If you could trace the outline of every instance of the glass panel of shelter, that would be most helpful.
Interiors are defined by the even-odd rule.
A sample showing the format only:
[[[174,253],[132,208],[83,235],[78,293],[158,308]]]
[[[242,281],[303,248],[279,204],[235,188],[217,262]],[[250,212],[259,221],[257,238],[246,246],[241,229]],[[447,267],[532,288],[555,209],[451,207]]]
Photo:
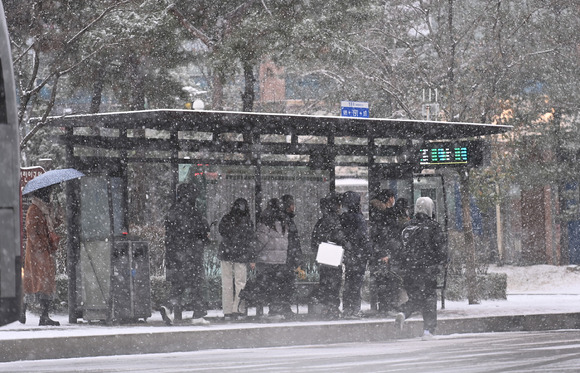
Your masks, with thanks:
[[[90,175],[83,177],[80,188],[80,275],[82,310],[83,318],[88,321],[95,320],[107,320],[111,319],[110,298],[111,260],[114,237],[121,237],[124,231],[124,212],[122,208],[122,178],[104,175]]]

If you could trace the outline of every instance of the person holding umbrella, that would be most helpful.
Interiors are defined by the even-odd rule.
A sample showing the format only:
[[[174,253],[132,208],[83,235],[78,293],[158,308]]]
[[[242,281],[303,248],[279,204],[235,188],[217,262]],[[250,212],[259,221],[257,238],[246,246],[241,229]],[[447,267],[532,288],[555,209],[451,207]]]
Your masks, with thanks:
[[[85,176],[72,168],[62,170],[53,170],[40,175],[28,182],[23,190],[22,194],[31,194],[31,204],[27,211],[25,226],[27,235],[23,273],[23,286],[24,300],[19,321],[24,324],[26,320],[26,308],[29,303],[39,303],[41,307],[39,326],[60,326],[59,322],[51,319],[48,314],[53,301],[56,290],[56,254],[60,238],[55,231],[58,225],[51,207],[51,196],[54,185],[64,181]]]
[[[59,322],[51,319],[48,315],[56,289],[56,253],[58,249],[59,238],[55,231],[57,224],[54,218],[50,204],[50,198],[53,187],[45,187],[32,192],[32,202],[27,212],[26,219],[26,227],[27,237],[24,266],[23,289],[25,296],[20,319],[21,324],[26,322],[26,309],[28,303],[39,303],[41,308],[39,326],[60,326]]]

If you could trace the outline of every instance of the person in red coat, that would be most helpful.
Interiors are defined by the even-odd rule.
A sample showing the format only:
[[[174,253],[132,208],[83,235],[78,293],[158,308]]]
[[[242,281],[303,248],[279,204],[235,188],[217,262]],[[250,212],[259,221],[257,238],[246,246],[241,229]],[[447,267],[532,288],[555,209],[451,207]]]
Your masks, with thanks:
[[[39,325],[58,326],[59,322],[51,319],[48,315],[56,290],[56,253],[58,249],[59,238],[55,231],[55,224],[50,204],[51,187],[45,187],[32,193],[32,203],[27,211],[26,220],[26,231],[27,237],[24,263],[23,284],[23,291],[25,296],[20,319],[21,324],[26,322],[26,305],[33,302],[40,302],[41,312]]]

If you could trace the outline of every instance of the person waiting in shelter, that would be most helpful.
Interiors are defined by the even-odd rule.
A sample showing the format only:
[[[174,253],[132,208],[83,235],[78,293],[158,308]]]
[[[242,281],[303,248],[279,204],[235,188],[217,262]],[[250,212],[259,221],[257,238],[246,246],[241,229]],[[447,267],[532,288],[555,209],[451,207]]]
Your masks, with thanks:
[[[204,264],[204,251],[209,239],[209,225],[206,220],[196,208],[197,193],[193,184],[185,183],[178,186],[176,196],[176,202],[170,209],[165,221],[166,277],[171,285],[169,304],[172,310],[174,320],[182,320],[182,313],[188,306],[192,306],[193,310],[192,323],[196,325],[206,325],[210,323],[203,317],[207,315],[207,303],[204,296],[205,273]],[[166,324],[171,324],[173,320],[169,316],[169,309],[163,305],[161,309],[161,314]],[[186,301],[190,296],[191,302]]]
[[[291,291],[290,284],[288,278],[288,267],[287,263],[288,257],[288,220],[281,209],[280,201],[275,198],[268,200],[266,209],[261,213],[256,232],[257,238],[256,257],[257,257],[255,265],[257,276],[256,280],[263,295],[264,303],[268,305],[269,309],[269,319],[282,320],[286,318],[284,311],[290,308],[290,301],[287,296]]]
[[[378,303],[378,311],[381,316],[397,311],[401,301],[402,285],[402,279],[398,271],[399,256],[401,248],[401,234],[402,230],[409,219],[408,208],[408,201],[404,198],[400,198],[395,201],[394,194],[391,190],[385,189],[378,194],[377,199],[371,200],[371,206],[370,213],[372,225],[371,230],[371,239],[373,243],[374,258],[371,270],[374,280]]]
[[[287,269],[285,278],[288,283],[286,288],[288,292],[285,296],[288,300],[287,304],[281,312],[287,317],[294,315],[290,306],[296,290],[296,273],[299,279],[304,280],[306,277],[305,271],[301,269],[302,257],[302,249],[298,230],[294,220],[295,216],[295,201],[292,195],[286,194],[281,197],[282,207],[282,211],[286,218],[288,227],[288,248]]]
[[[405,198],[400,198],[396,200],[396,201],[393,207],[397,225],[401,227],[405,225],[410,219],[409,206],[409,201]]]
[[[404,198],[399,198],[393,207],[395,220],[394,221],[393,232],[394,230],[396,242],[392,244],[389,253],[388,268],[389,266],[389,275],[392,280],[389,287],[390,291],[389,294],[393,294],[394,302],[391,304],[397,304],[393,308],[398,311],[400,303],[405,301],[406,295],[404,293],[399,263],[402,261],[402,246],[401,235],[402,231],[411,218],[408,209],[408,201]]]
[[[439,223],[432,219],[434,204],[430,197],[419,197],[415,204],[415,217],[409,221],[402,232],[402,239],[401,266],[403,277],[403,285],[408,295],[408,301],[401,305],[401,312],[396,315],[395,324],[398,333],[403,330],[404,320],[414,312],[421,311],[424,324],[423,340],[432,339],[437,325],[437,277],[447,258],[447,244],[445,235]]]
[[[341,224],[339,215],[341,204],[339,195],[334,193],[325,197],[320,200],[320,208],[322,216],[316,223],[312,231],[311,242],[312,252],[317,253],[319,245],[323,242],[331,242],[343,247],[345,243],[345,236]],[[340,293],[343,271],[342,264],[337,267],[328,266],[323,264],[319,266],[319,284],[313,297],[323,305],[322,318],[335,319],[340,317]]]
[[[223,216],[219,224],[218,229],[222,239],[218,251],[218,257],[221,262],[222,286],[222,306],[225,320],[238,319],[242,318],[246,313],[246,305],[240,302],[239,293],[245,287],[247,279],[247,271],[248,263],[255,262],[255,251],[256,239],[254,227],[250,215],[248,202],[243,198],[238,198],[234,202],[230,212]]]
[[[372,290],[376,296],[378,312],[381,315],[385,315],[396,310],[401,287],[400,278],[392,270],[389,260],[392,254],[397,251],[400,244],[400,230],[397,229],[396,216],[394,207],[395,203],[395,195],[393,191],[389,189],[383,189],[370,201],[369,212],[369,216],[371,225],[370,234],[373,250],[373,259],[370,264],[370,270],[372,282]]]
[[[358,193],[351,191],[346,191],[342,197],[342,207],[347,210],[341,214],[341,223],[345,237],[344,253],[345,279],[343,291],[343,313],[345,318],[359,318],[363,316],[361,309],[361,289],[363,282],[367,264],[372,254],[372,250],[368,235],[368,231],[367,224],[361,210],[361,198]]]
[[[39,303],[41,307],[39,326],[60,326],[59,322],[51,319],[48,315],[56,292],[56,253],[58,249],[59,237],[55,232],[57,223],[50,205],[53,187],[45,187],[32,192],[32,202],[27,211],[25,224],[27,236],[23,272],[23,283],[24,301],[19,320],[23,325],[26,321],[26,309],[28,304]]]

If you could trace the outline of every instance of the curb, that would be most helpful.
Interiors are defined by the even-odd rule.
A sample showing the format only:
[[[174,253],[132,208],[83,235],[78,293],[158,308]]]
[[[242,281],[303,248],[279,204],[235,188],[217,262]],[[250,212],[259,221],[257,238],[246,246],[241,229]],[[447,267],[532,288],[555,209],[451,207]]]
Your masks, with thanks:
[[[394,320],[367,320],[333,321],[301,323],[297,322],[270,324],[241,324],[235,328],[227,327],[217,324],[206,327],[197,327],[191,330],[157,331],[152,327],[150,332],[56,337],[0,340],[0,361],[37,360],[122,355],[198,351],[212,349],[230,349],[293,346],[294,345],[319,345],[337,343],[377,342],[407,338],[419,337],[422,333],[422,321],[418,319],[406,320],[403,335],[395,334]],[[470,333],[554,330],[580,328],[580,313],[567,313],[563,314],[544,314],[448,319],[439,319],[437,334],[442,335]]]

